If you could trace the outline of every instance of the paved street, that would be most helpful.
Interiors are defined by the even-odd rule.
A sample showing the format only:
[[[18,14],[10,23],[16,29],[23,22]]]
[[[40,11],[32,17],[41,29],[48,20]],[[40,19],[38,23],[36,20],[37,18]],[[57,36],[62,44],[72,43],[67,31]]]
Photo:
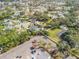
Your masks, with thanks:
[[[31,52],[29,48],[33,45],[31,43],[33,40],[36,40],[39,41],[41,39],[45,40],[48,43],[48,42],[52,42],[49,39],[44,38],[43,36],[36,36],[29,40],[28,42],[26,42],[8,51],[8,52],[5,53],[4,54],[0,55],[0,59],[18,59],[18,58],[16,58],[17,56],[22,56],[22,58],[21,59],[31,59],[32,58],[32,54],[30,53]],[[38,56],[38,57],[40,57],[40,58],[38,58],[39,59],[41,58],[41,59],[47,59],[48,56],[46,56],[44,55],[45,53],[41,53],[42,55]],[[55,43],[52,43],[54,47],[56,47]],[[20,58],[19,59],[20,59]]]

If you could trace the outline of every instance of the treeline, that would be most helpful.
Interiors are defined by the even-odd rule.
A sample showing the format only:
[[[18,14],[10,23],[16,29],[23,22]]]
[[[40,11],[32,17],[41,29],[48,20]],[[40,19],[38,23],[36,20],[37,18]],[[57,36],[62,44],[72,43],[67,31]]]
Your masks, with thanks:
[[[6,31],[8,32],[3,32],[0,36],[0,48],[2,49],[1,53],[3,53],[10,49],[23,43],[24,42],[29,40],[30,39],[30,35],[28,31],[25,31],[18,34],[17,32],[13,31]]]

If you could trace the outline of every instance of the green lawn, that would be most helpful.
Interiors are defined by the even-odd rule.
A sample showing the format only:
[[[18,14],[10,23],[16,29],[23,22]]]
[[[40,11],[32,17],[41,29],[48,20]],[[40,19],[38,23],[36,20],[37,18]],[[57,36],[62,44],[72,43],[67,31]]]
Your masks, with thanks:
[[[0,26],[0,29],[3,29],[4,27],[5,26]]]
[[[58,43],[60,40],[59,36],[58,38],[58,33],[61,32],[61,29],[57,29],[51,30],[49,28],[48,32],[49,36],[54,42]]]

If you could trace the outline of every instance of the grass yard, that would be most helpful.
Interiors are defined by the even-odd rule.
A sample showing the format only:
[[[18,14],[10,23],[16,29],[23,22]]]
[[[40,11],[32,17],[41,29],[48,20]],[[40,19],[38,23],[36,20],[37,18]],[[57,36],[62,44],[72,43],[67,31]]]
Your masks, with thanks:
[[[59,36],[58,38],[58,33],[61,32],[61,29],[57,29],[51,30],[49,28],[48,32],[49,36],[54,42],[58,43],[60,40]]]
[[[3,29],[4,27],[5,26],[0,26],[0,29]]]

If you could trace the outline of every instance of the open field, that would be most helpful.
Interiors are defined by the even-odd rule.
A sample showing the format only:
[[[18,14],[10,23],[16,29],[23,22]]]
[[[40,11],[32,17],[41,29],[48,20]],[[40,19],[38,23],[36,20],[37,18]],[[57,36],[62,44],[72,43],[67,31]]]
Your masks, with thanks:
[[[60,41],[60,38],[58,37],[58,33],[61,32],[61,29],[55,29],[53,30],[48,30],[49,37],[51,37],[53,41],[57,42],[56,43]]]

